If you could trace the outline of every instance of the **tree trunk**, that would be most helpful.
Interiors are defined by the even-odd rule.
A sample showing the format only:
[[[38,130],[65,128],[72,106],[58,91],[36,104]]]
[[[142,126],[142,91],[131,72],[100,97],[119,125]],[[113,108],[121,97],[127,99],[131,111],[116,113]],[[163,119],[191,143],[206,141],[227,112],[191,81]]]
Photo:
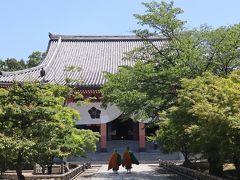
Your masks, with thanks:
[[[45,174],[45,165],[40,166],[42,167],[42,174]]]
[[[183,166],[186,167],[190,167],[191,163],[192,162],[188,159],[185,159],[183,163]]]
[[[189,167],[191,163],[191,161],[189,159],[189,153],[187,152],[183,152],[182,150],[183,157],[184,155],[184,159],[183,166],[185,167]]]
[[[209,174],[210,174],[217,176],[221,176],[219,177],[223,176],[223,164],[221,160],[221,156],[220,158],[219,152],[215,152],[217,151],[213,152],[209,152],[208,154],[209,170]]]
[[[3,179],[3,176],[2,178],[4,171],[2,169],[1,172],[0,179]]]
[[[22,168],[17,166],[16,171],[18,179],[19,180],[21,180],[23,175],[22,174]]]
[[[52,174],[52,169],[53,161],[54,157],[52,156],[48,165],[47,166],[48,170],[48,174]]]
[[[48,172],[48,174],[52,174],[52,164],[48,164],[47,166]]]
[[[18,179],[18,180],[22,180],[24,176],[22,174],[22,162],[23,160],[21,151],[20,153],[19,151],[18,155],[16,167],[16,171]]]

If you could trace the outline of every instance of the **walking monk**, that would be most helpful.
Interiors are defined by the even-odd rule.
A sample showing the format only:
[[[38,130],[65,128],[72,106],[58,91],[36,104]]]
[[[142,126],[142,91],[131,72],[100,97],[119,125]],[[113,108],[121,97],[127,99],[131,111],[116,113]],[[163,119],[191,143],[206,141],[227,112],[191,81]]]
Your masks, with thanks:
[[[114,173],[118,174],[119,166],[120,166],[122,162],[120,154],[118,154],[116,150],[114,150],[110,158],[108,166],[108,170],[112,169]]]
[[[128,146],[127,148],[123,155],[123,161],[122,166],[126,168],[127,172],[127,173],[131,173],[132,164],[136,164],[138,165],[139,163],[137,159],[134,155],[130,150]]]

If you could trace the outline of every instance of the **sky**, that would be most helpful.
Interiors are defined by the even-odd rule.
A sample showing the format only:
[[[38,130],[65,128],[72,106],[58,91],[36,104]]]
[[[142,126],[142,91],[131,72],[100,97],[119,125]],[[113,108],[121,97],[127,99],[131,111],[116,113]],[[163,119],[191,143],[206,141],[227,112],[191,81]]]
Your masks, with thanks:
[[[27,60],[28,56],[34,51],[46,51],[49,40],[48,33],[70,35],[132,35],[131,31],[140,28],[132,14],[144,14],[145,9],[141,2],[150,2],[150,0],[0,0],[0,59],[13,58]],[[240,0],[175,0],[175,7],[179,7],[184,10],[184,14],[180,18],[187,21],[188,28],[194,27],[198,27],[204,23],[215,28],[222,26],[232,25],[240,22]]]

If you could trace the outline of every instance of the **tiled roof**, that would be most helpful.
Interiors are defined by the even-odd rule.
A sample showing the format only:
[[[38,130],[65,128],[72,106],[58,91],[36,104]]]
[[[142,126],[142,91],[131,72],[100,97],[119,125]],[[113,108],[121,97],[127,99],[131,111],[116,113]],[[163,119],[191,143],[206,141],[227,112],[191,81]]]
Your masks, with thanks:
[[[123,60],[123,54],[143,45],[143,40],[135,36],[75,36],[57,35],[49,34],[50,38],[46,57],[41,64],[36,67],[18,71],[10,72],[1,72],[0,79],[0,83],[9,83],[15,81],[24,81],[33,80],[42,81],[42,80],[59,84],[65,84],[66,77],[74,79],[78,79],[81,81],[80,86],[101,86],[105,81],[104,72],[116,73],[119,66],[125,65],[130,66],[134,65],[134,61]],[[166,38],[151,38],[152,41],[156,41],[158,46],[162,46],[166,43]],[[63,70],[68,66],[73,66],[78,67],[82,70],[74,72],[67,72]]]

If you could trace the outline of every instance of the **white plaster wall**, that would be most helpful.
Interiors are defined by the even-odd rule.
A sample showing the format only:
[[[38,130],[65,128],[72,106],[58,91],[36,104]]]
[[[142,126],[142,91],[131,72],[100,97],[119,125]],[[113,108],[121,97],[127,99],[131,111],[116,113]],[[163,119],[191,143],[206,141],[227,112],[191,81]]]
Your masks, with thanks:
[[[76,123],[77,125],[94,124],[100,124],[107,123],[119,117],[122,113],[116,105],[109,106],[105,109],[100,107],[101,103],[97,102],[99,103],[89,103],[79,106],[75,103],[69,103],[68,106],[73,108],[79,111],[80,115],[80,120]],[[102,111],[99,119],[92,119],[88,111],[90,108],[94,107]]]

